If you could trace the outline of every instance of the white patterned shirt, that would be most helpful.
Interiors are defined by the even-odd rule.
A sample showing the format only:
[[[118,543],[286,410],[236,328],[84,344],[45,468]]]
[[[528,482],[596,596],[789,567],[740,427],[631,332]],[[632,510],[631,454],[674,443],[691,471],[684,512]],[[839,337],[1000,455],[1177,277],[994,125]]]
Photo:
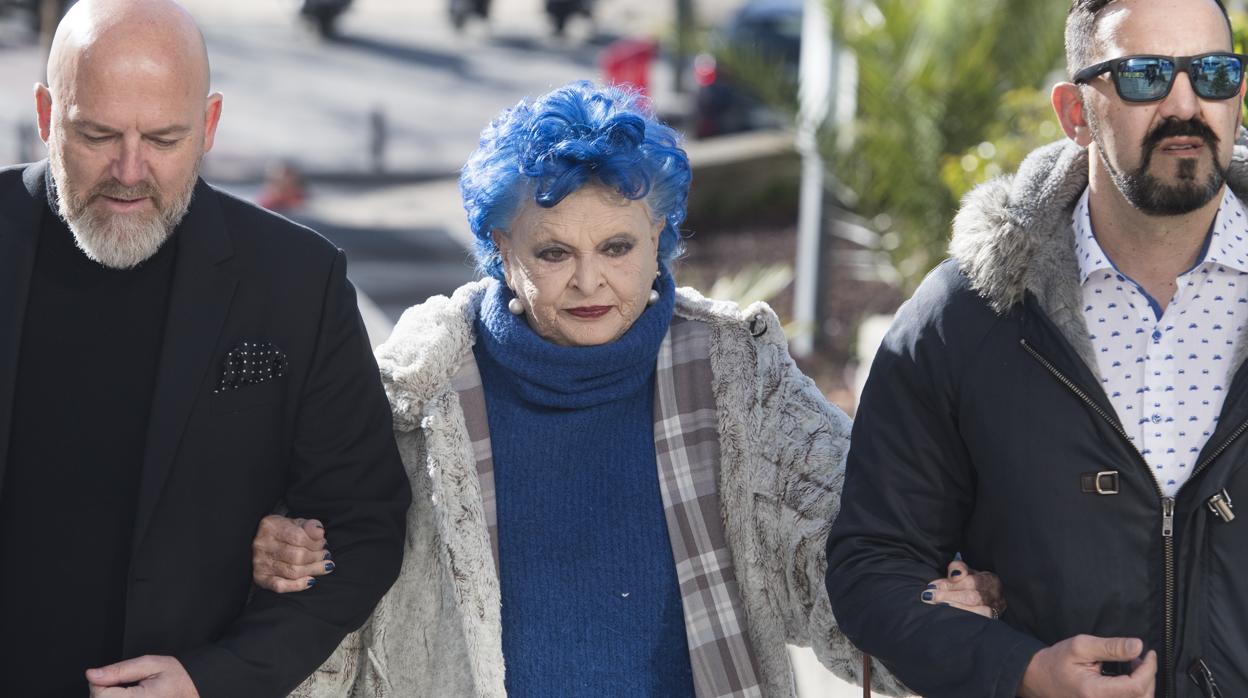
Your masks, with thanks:
[[[1242,204],[1227,187],[1202,253],[1201,261],[1177,278],[1177,289],[1164,311],[1140,286],[1116,269],[1095,238],[1089,214],[1088,191],[1084,192],[1073,214],[1075,246],[1083,292],[1085,319],[1098,362],[1103,387],[1129,438],[1151,467],[1164,495],[1174,496],[1196,466],[1198,455],[1215,429],[1234,368],[1232,364],[1238,339],[1248,318],[1248,222]]]

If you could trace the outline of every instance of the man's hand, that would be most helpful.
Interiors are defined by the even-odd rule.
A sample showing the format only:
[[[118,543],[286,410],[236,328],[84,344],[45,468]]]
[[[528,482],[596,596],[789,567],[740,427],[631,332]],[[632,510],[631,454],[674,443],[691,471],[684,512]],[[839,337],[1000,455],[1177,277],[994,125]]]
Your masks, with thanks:
[[[147,655],[99,668],[88,669],[85,674],[90,686],[90,698],[124,698],[128,696],[150,698],[198,698],[199,694],[191,679],[179,661],[175,657]]]
[[[1018,692],[1022,698],[1153,698],[1157,665],[1156,651],[1152,651],[1141,661],[1142,641],[1134,638],[1104,638],[1087,635],[1078,635],[1044,649],[1034,655],[1026,670]],[[1130,676],[1101,676],[1101,662],[1131,662],[1134,666]]]
[[[259,587],[279,593],[303,591],[316,583],[316,578],[333,571],[335,565],[328,549],[325,531],[321,523],[314,519],[292,519],[276,515],[268,515],[261,520],[253,544],[253,581]]]

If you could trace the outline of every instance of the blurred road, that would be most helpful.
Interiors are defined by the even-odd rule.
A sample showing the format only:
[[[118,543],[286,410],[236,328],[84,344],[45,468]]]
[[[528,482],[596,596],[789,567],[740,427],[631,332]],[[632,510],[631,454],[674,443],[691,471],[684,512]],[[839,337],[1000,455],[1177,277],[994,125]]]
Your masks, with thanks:
[[[552,38],[540,0],[494,0],[489,26],[472,22],[461,35],[451,30],[444,0],[358,0],[341,19],[339,41],[323,41],[296,17],[296,0],[184,0],[205,31],[213,67],[214,87],[226,96],[217,146],[206,162],[207,172],[218,180],[253,180],[270,161],[287,159],[314,173],[366,173],[374,170],[372,114],[381,114],[385,127],[383,167],[394,175],[416,176],[455,172],[475,145],[480,129],[502,108],[571,80],[600,78],[597,57],[604,45],[621,36],[661,36],[670,30],[672,1],[598,0],[595,25],[574,21],[565,40]],[[33,121],[31,85],[42,76],[42,60],[30,37],[9,20],[0,30],[0,161],[17,160],[17,128]],[[738,0],[700,0],[698,20],[708,22],[724,15]],[[654,74],[660,108],[674,99],[667,90],[671,72],[660,65]]]

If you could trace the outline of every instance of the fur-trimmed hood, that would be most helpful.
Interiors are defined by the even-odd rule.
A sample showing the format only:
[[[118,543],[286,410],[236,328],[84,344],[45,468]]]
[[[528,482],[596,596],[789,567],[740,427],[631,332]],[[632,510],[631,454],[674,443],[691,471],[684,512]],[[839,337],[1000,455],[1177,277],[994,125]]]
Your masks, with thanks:
[[[1095,370],[1096,362],[1082,317],[1082,304],[1071,215],[1089,180],[1088,150],[1065,138],[1031,152],[1015,175],[1000,177],[980,185],[967,194],[954,221],[950,255],[970,281],[972,287],[1001,315],[1009,311],[1030,292],[1087,364]],[[1236,196],[1248,202],[1248,130],[1241,128],[1234,146],[1228,182]]]

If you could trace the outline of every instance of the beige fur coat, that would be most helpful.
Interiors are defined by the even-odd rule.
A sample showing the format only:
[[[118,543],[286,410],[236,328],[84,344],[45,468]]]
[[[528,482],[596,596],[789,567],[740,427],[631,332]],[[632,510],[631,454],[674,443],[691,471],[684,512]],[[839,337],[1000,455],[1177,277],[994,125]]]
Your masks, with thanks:
[[[472,450],[452,377],[473,349],[475,316],[490,280],[461,286],[451,298],[438,296],[408,310],[377,355],[394,416],[395,436],[413,488],[405,556],[399,579],[362,629],[348,637],[326,664],[292,695],[314,697],[505,697],[501,641],[499,580],[495,571]],[[706,300],[692,290],[679,289],[675,313],[709,325],[721,448],[719,485],[722,513],[765,696],[792,697],[795,683],[785,644],[812,646],[820,660],[839,676],[860,682],[861,656],[835,626],[824,584],[826,535],[838,509],[850,423],[793,364],[777,316],[763,303],[741,310],[734,304]],[[877,665],[874,683],[876,691],[901,694],[898,683]]]

